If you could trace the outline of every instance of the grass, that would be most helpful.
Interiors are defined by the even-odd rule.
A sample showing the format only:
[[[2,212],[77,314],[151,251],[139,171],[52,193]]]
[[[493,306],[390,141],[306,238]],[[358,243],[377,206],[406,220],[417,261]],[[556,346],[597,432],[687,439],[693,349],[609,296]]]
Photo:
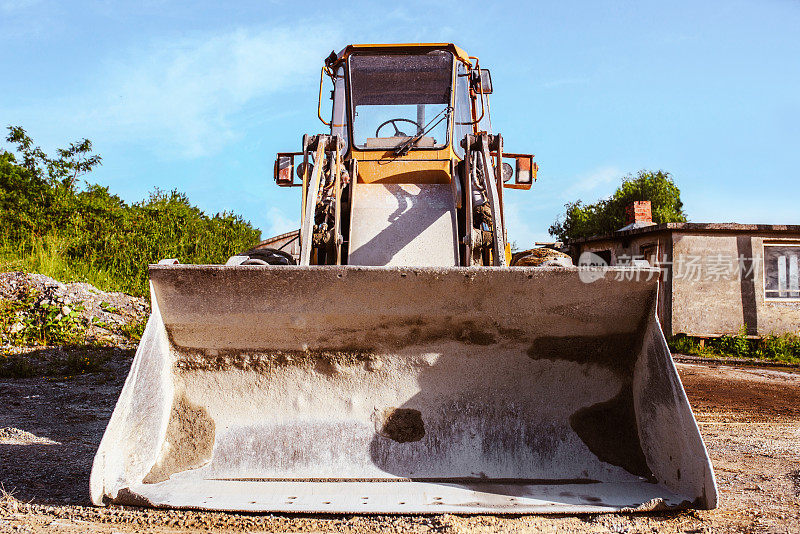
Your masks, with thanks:
[[[699,338],[682,335],[674,336],[668,341],[671,352],[707,357],[717,357],[748,358],[788,364],[800,364],[800,336],[795,334],[767,335],[760,338],[748,338],[746,334],[746,327],[743,326],[736,335],[724,335],[718,338],[706,339],[703,345]]]
[[[124,281],[107,270],[89,261],[74,259],[67,259],[66,251],[71,247],[71,239],[54,235],[48,235],[41,238],[31,238],[29,242],[24,244],[13,244],[8,240],[0,240],[0,272],[13,271],[20,271],[41,274],[63,282],[86,282],[96,287],[102,291],[120,291],[128,285]]]
[[[121,325],[119,328],[120,332],[131,340],[138,343],[143,335],[146,324],[146,319],[145,321],[133,322]]]

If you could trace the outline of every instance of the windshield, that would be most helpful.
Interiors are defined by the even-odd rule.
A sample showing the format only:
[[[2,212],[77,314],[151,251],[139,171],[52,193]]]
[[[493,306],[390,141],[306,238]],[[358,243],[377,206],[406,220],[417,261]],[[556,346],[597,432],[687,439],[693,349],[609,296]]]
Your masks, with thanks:
[[[393,149],[417,135],[413,147],[420,148],[443,147],[447,142],[449,119],[453,55],[444,51],[435,51],[424,55],[393,55],[389,56],[361,55],[352,56],[349,61],[351,82],[353,141],[358,148],[375,149]]]

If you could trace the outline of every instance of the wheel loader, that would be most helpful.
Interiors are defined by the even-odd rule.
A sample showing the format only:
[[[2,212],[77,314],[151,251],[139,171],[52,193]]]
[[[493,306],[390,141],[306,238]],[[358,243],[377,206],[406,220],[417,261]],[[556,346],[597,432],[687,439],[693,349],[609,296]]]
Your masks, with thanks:
[[[657,318],[658,268],[639,265],[604,267],[511,265],[502,193],[530,189],[539,169],[530,154],[506,153],[502,136],[491,131],[489,98],[493,91],[490,71],[454,44],[351,45],[325,59],[320,75],[319,119],[330,129],[324,134],[303,136],[301,150],[277,154],[274,171],[277,186],[300,188],[300,258],[272,251],[246,251],[223,265],[183,265],[171,259],[149,267],[152,311],[126,381],[95,458],[91,476],[92,502],[216,510],[322,513],[586,513],[716,507],[717,493],[712,467]],[[321,111],[326,78],[332,86],[330,115]]]

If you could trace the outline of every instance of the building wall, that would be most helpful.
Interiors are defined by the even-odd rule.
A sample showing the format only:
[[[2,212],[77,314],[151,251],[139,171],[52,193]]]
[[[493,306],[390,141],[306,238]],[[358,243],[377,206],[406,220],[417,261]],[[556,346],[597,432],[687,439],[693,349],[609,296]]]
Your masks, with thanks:
[[[752,280],[739,281],[738,274],[739,240],[736,235],[683,235],[675,233],[673,239],[672,291],[673,299],[671,329],[672,334],[683,333],[701,335],[714,335],[737,332],[744,323],[745,311],[749,316],[755,313],[755,302],[752,296],[743,298],[747,293],[742,291],[743,284],[752,284]],[[724,275],[719,273],[718,265],[724,266],[728,272]],[[727,266],[735,261],[736,275]]]
[[[662,230],[580,243],[572,247],[573,260],[577,263],[581,253],[585,251],[597,253],[609,252],[612,266],[624,263],[633,257],[649,254],[655,245],[662,272],[658,306],[658,316],[665,333],[674,335],[682,333],[700,336],[713,336],[738,333],[742,325],[747,325],[747,334],[754,335],[781,334],[787,332],[800,332],[800,300],[773,300],[765,298],[764,283],[764,243],[777,243],[800,244],[800,232],[746,232]]]
[[[761,335],[800,331],[800,300],[769,300],[764,297],[764,242],[786,241],[787,237],[777,238],[766,235],[752,235],[737,233],[688,235],[675,232],[673,239],[674,260],[672,289],[673,297],[671,332],[699,335],[735,334],[745,324],[749,335]],[[793,240],[790,236],[787,242],[800,243],[800,234]]]

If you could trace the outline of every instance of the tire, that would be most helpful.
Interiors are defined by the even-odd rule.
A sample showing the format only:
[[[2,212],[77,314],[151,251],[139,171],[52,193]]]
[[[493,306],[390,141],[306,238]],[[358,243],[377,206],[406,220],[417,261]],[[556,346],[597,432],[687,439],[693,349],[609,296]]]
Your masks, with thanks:
[[[237,255],[246,256],[250,258],[241,264],[243,265],[296,265],[296,262],[290,254],[284,251],[266,247],[264,248],[252,249]]]

